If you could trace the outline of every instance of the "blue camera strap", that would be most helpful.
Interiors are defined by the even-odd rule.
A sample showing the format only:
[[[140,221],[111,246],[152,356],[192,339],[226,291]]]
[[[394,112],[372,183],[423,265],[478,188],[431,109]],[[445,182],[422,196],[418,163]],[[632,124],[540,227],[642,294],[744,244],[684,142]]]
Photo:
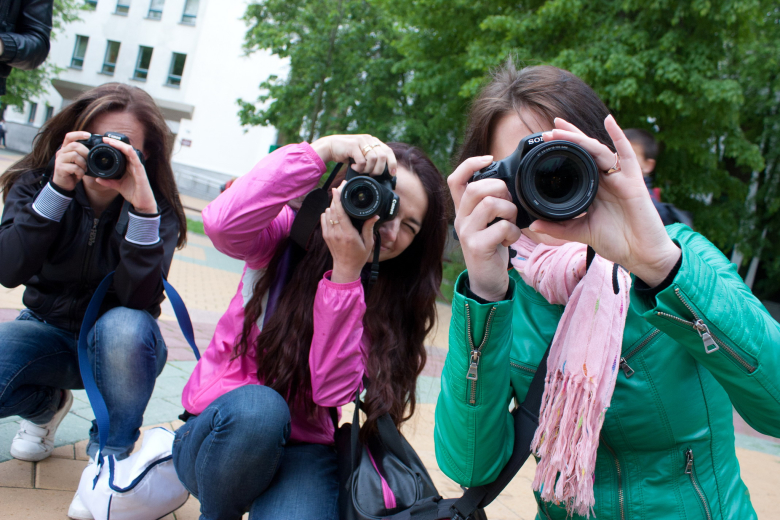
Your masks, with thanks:
[[[110,272],[101,282],[92,297],[85,313],[79,333],[78,344],[78,354],[79,368],[83,383],[95,416],[99,437],[98,465],[102,465],[103,460],[102,452],[106,445],[110,430],[110,421],[106,404],[97,386],[88,356],[88,335],[97,321],[100,309],[106,294],[113,281],[114,272]],[[176,290],[163,277],[163,284],[182,332],[185,338],[192,349],[196,359],[200,360],[200,354],[195,342],[193,326],[184,302]]]

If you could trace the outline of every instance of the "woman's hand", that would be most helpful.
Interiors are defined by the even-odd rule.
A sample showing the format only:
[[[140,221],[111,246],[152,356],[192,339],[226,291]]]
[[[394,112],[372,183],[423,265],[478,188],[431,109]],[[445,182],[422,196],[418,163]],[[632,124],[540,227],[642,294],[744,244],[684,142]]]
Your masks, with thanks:
[[[529,227],[532,231],[546,234],[556,238],[588,244],[601,256],[628,269],[652,288],[664,280],[681,255],[681,251],[669,237],[658,214],[653,205],[632,146],[610,114],[605,121],[605,127],[613,141],[620,157],[620,170],[611,174],[602,173],[596,199],[583,217],[557,223],[537,220]],[[556,140],[567,140],[580,145],[592,155],[600,171],[605,172],[615,165],[615,155],[603,144],[585,135],[573,125],[557,117],[554,130],[543,134],[545,141]]]
[[[340,201],[341,192],[345,183],[343,181],[340,187],[332,189],[333,197],[331,205],[321,216],[321,225],[323,237],[333,258],[333,268],[331,279],[334,283],[349,283],[358,279],[364,266],[370,260],[374,244],[374,236],[373,231],[375,223],[380,219],[377,215],[363,222],[362,234],[353,226]]]
[[[470,290],[479,296],[489,301],[498,301],[505,297],[509,284],[509,278],[507,270],[508,260],[508,246],[520,239],[521,231],[515,224],[517,216],[517,209],[504,182],[497,179],[487,179],[469,184],[468,181],[474,173],[492,163],[492,156],[467,158],[447,179],[456,210],[455,229],[461,244],[469,274]],[[497,218],[504,219],[487,226]]]
[[[89,150],[84,144],[77,142],[80,140],[86,140],[92,135],[88,132],[78,131],[67,133],[62,146],[55,154],[55,162],[53,176],[52,180],[56,186],[68,191],[75,189],[75,186],[81,181],[87,170],[87,158]]]
[[[125,200],[129,202],[137,212],[148,214],[154,214],[158,212],[156,201],[148,180],[145,168],[141,162],[132,146],[118,140],[104,137],[103,142],[117,149],[123,153],[126,159],[126,171],[121,179],[107,179],[97,178],[96,182],[101,185],[118,191]]]
[[[347,163],[351,157],[354,161],[353,169],[357,172],[377,176],[382,174],[386,164],[391,175],[395,175],[397,166],[396,159],[391,149],[385,144],[375,137],[367,134],[363,135],[333,135],[320,138],[311,145],[315,151],[325,163],[332,161]]]

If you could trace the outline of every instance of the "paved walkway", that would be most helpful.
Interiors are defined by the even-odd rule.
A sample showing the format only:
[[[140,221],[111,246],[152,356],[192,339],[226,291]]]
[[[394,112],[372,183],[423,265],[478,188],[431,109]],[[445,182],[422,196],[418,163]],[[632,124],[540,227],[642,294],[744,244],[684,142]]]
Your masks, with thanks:
[[[18,428],[18,417],[0,419],[0,517],[5,520],[30,519],[39,520],[64,519],[82,470],[86,464],[85,448],[88,431],[93,415],[84,391],[75,391],[75,404],[57,432],[56,449],[52,457],[37,464],[13,460],[8,451],[11,440]],[[205,349],[221,314],[234,294],[242,268],[241,263],[217,253],[206,236],[190,234],[188,246],[175,254],[169,281],[179,290],[191,313],[199,347]],[[433,436],[434,409],[440,383],[439,377],[447,349],[447,331],[450,315],[450,307],[439,305],[439,328],[428,340],[428,363],[418,383],[419,404],[415,417],[404,426],[404,432],[428,468],[440,492],[445,496],[459,496],[462,490],[438,469],[434,453]],[[169,352],[168,363],[158,380],[144,418],[144,429],[160,424],[174,429],[181,424],[177,417],[182,410],[180,402],[181,391],[194,366],[194,357],[179,331],[171,307],[165,302],[160,324]],[[776,505],[780,483],[780,441],[754,432],[737,416],[737,451],[745,480],[761,519],[780,519]],[[536,507],[530,487],[535,465],[531,459],[506,490],[488,509],[490,519],[534,519]],[[0,287],[0,322],[14,319],[22,305],[22,288],[10,290]],[[191,498],[186,505],[165,519],[194,520],[198,518],[198,502]],[[0,151],[0,171],[10,164],[7,153]],[[199,208],[202,202],[189,200],[188,205]],[[343,417],[352,417],[348,406]]]

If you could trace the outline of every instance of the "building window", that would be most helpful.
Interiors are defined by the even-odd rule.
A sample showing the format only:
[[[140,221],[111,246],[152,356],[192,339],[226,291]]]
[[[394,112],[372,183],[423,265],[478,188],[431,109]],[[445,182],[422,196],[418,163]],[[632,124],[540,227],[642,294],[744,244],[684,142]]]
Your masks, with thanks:
[[[164,0],[151,0],[150,6],[148,11],[147,18],[156,20],[160,20],[162,16],[163,8],[164,4]]]
[[[54,108],[51,106],[46,105],[46,107],[44,123],[49,121],[52,117]]]
[[[114,73],[120,47],[120,42],[111,41],[109,40],[107,44],[104,60],[101,72],[103,74],[109,75],[113,75]]]
[[[76,35],[76,42],[70,66],[72,68],[78,69],[82,69],[89,39],[90,38],[86,36]]]
[[[185,5],[182,17],[181,23],[188,25],[195,25],[198,10],[199,6],[199,0],[185,0]]]
[[[133,77],[132,79],[140,81],[146,81],[149,67],[152,56],[153,48],[150,47],[140,46],[136,65]]]
[[[122,15],[127,15],[129,11],[130,5],[129,6],[130,0],[117,0],[117,6],[116,4],[115,14]]]
[[[180,87],[180,86],[187,54],[173,53],[169,72],[166,84],[168,86]]]
[[[28,120],[27,122],[32,125],[35,121],[37,110],[37,103],[32,102],[31,104],[30,102],[30,112],[28,116]]]
[[[95,10],[97,6],[98,0],[85,0],[85,9],[88,10]]]

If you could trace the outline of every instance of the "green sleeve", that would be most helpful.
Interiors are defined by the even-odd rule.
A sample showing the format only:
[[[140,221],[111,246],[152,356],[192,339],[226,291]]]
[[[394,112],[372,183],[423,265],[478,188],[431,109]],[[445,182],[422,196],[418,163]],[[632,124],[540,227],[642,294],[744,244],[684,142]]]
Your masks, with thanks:
[[[682,264],[672,284],[657,295],[653,307],[643,315],[652,324],[676,340],[702,365],[710,371],[727,392],[734,406],[743,418],[755,429],[767,435],[780,436],[780,336],[780,326],[771,316],[742,280],[733,264],[713,245],[702,236],[681,225],[667,227],[670,235],[682,251]]]
[[[513,423],[509,408],[512,392],[510,381],[510,353],[512,338],[513,301],[515,292],[514,281],[510,279],[511,300],[482,304],[464,296],[463,285],[467,275],[464,271],[456,282],[449,336],[449,348],[441,379],[442,386],[435,412],[435,447],[438,464],[444,473],[463,486],[470,487],[494,481],[512,454],[514,438]]]

